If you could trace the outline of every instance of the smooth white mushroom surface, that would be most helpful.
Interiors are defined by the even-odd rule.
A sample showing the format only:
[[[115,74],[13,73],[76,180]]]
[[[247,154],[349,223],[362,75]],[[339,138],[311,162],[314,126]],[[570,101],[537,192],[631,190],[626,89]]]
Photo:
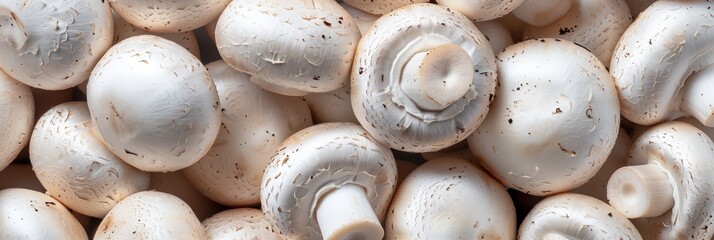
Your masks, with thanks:
[[[472,20],[477,21],[485,21],[495,19],[505,15],[517,8],[524,0],[435,0],[439,4],[459,12],[465,15]]]
[[[182,171],[196,188],[209,198],[224,205],[238,207],[259,205],[260,201],[260,189],[263,171],[284,140],[296,132],[313,124],[307,102],[297,97],[283,96],[263,90],[249,81],[250,75],[235,70],[222,61],[218,61],[206,65],[218,91],[222,116],[221,128],[214,144],[206,155],[198,162]]]
[[[489,172],[507,186],[529,194],[543,196],[571,190],[583,184],[596,174],[607,158],[615,143],[620,121],[618,100],[612,77],[593,54],[569,41],[557,39],[535,39],[511,45],[498,55],[499,87],[489,113],[485,120],[468,140],[471,150]]]
[[[203,64],[185,49],[174,42],[153,35],[143,35],[127,39],[113,46],[94,69],[90,78],[87,89],[87,101],[95,124],[107,146],[112,152],[131,165],[143,171],[157,172],[174,171],[190,166],[202,158],[208,151],[214,142],[220,127],[220,108],[218,95],[215,86]]]
[[[346,86],[330,92],[320,93],[312,93],[303,97],[309,106],[313,119],[315,123],[340,122],[349,122],[359,124],[352,108],[351,99],[351,86]]]
[[[387,239],[515,239],[516,227],[516,213],[513,203],[504,186],[488,174],[465,159],[454,157],[445,157],[432,160],[422,165],[409,174],[399,187],[392,201],[385,225]]]
[[[216,214],[207,219],[202,222],[203,226],[207,229],[208,237],[215,240],[223,239],[227,240],[232,239],[281,240],[285,240],[289,239],[281,233],[279,229],[272,224],[261,210],[252,208],[240,208],[236,209],[228,210]]]
[[[367,31],[380,16],[381,15],[377,15],[369,13],[351,6],[344,2],[340,2],[340,4],[352,17],[357,25],[359,29],[361,34],[365,34]]]
[[[496,87],[496,70],[495,57],[488,41],[469,19],[459,13],[442,6],[431,4],[414,4],[399,9],[381,17],[360,41],[352,72],[351,97],[352,107],[358,120],[367,131],[379,141],[397,150],[409,152],[428,152],[440,150],[463,140],[475,130],[486,115]]]
[[[512,45],[514,42],[509,31],[501,20],[489,20],[489,21],[475,22],[474,21],[474,25],[482,32],[489,42],[491,46],[494,53],[498,53],[504,49],[508,46]]]
[[[82,226],[62,204],[51,197],[39,192],[31,190],[16,188],[11,188],[0,190],[0,220],[0,239],[75,239],[77,240],[88,239],[87,234]]]
[[[108,0],[111,4],[112,9],[124,19],[131,24],[146,31],[164,33],[178,33],[190,31],[205,25],[218,17],[230,2],[230,0]]]
[[[115,44],[130,37],[149,34],[161,37],[175,42],[185,48],[199,59],[201,55],[197,39],[194,30],[177,33],[160,33],[150,32],[132,25],[124,20],[117,14],[113,12],[114,29],[113,44]]]
[[[519,19],[532,26],[541,27],[548,25],[554,22],[565,15],[570,10],[574,0],[526,0],[511,12],[513,15]],[[592,1],[596,3],[598,1]]]
[[[151,173],[150,190],[167,193],[175,196],[179,198],[189,205],[199,220],[203,220],[219,212],[226,210],[227,208],[221,204],[217,203],[206,197],[191,184],[181,171],[175,171],[177,172],[156,173],[158,172]]]
[[[417,3],[426,3],[430,0],[368,0],[370,1],[362,0],[343,0],[343,2],[356,8],[360,10],[371,14],[380,15],[388,13],[393,11],[399,8],[410,4]]]
[[[216,45],[222,57],[230,66],[247,73],[271,85],[302,92],[327,92],[335,90],[348,84],[354,53],[360,38],[360,32],[352,17],[335,0],[316,0],[312,1],[292,0],[234,0],[226,9],[218,20],[215,32]]]
[[[201,224],[194,214],[190,207],[180,199],[170,194],[152,191],[144,191],[132,195],[119,202],[104,218],[99,225],[94,237],[95,240],[110,239],[174,239],[197,240],[209,240],[206,230]]]
[[[0,70],[0,111],[3,115],[0,115],[0,172],[12,162],[29,142],[34,122],[34,104],[33,95],[29,87],[17,81]]]
[[[15,79],[33,87],[50,90],[66,89],[77,85],[86,79],[99,59],[112,44],[113,28],[110,9],[108,1],[84,0],[42,1],[11,1],[7,0],[0,2],[0,56],[0,67]]]
[[[586,183],[570,191],[571,192],[590,196],[604,202],[608,202],[607,195],[607,187],[608,181],[613,173],[618,169],[627,165],[627,161],[630,149],[632,145],[632,141],[624,129],[620,128],[615,144],[606,161],[594,176]]]

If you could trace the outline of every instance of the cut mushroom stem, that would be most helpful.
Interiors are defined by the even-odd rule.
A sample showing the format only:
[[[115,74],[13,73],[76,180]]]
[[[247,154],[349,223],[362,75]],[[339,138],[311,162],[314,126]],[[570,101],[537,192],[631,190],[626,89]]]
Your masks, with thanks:
[[[474,70],[471,58],[467,52],[459,46],[454,44],[444,44],[433,49],[427,52],[421,52],[414,55],[406,64],[400,85],[405,94],[420,108],[424,110],[438,111],[446,108],[459,99],[464,96],[469,89],[473,79]]]
[[[714,127],[714,95],[711,91],[714,87],[714,81],[711,81],[714,76],[714,65],[709,65],[709,66],[691,75],[690,76],[685,83],[685,86],[683,90],[682,102],[680,107],[684,112],[688,113],[694,117],[707,127]]]
[[[12,43],[16,50],[18,50],[23,47],[25,43],[28,39],[28,36],[23,24],[17,16],[11,10],[4,6],[0,6],[0,35],[3,39]]]
[[[668,175],[664,169],[658,164],[653,162],[648,164],[623,167],[615,171],[608,182],[607,189],[607,193],[610,204],[629,218],[652,217],[658,216],[673,208],[674,204],[673,189]]]
[[[354,184],[348,184],[330,191],[323,195],[317,205],[316,214],[317,220],[323,237],[328,240],[337,239],[382,239],[384,235],[384,231],[369,201],[363,188]]]

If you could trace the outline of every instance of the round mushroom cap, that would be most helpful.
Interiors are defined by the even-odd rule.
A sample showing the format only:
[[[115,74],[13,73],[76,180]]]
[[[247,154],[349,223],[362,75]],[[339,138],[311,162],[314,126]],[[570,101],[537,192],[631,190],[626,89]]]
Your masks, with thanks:
[[[10,188],[8,189],[0,190],[0,222],[0,239],[78,239],[76,240],[88,239],[87,234],[81,225],[67,209],[60,203],[51,197],[39,192],[31,190],[16,188]]]
[[[216,214],[203,221],[203,225],[207,230],[209,239],[249,239],[272,240],[286,240],[288,238],[281,234],[279,230],[270,221],[261,210],[252,208],[240,208],[236,209],[228,210]]]
[[[596,174],[607,158],[616,141],[620,121],[617,94],[612,77],[593,54],[569,41],[557,39],[535,39],[511,45],[498,55],[499,88],[489,114],[481,125],[468,140],[471,150],[489,172],[507,186],[532,195],[544,196],[570,190],[583,184]]]
[[[3,114],[0,117],[0,148],[0,172],[9,165],[20,153],[27,144],[30,139],[30,135],[34,124],[34,112],[35,107],[32,93],[29,87],[17,81],[1,70],[0,71],[0,110]]]
[[[528,240],[545,239],[624,239],[639,240],[643,239],[635,227],[624,215],[602,201],[589,196],[571,193],[566,193],[548,197],[541,201],[531,210],[523,221],[518,232],[518,239]]]
[[[96,240],[105,239],[186,239],[201,240],[208,239],[207,232],[188,205],[180,199],[170,194],[152,191],[144,191],[132,195],[119,202],[104,218],[99,225],[94,237]]]
[[[129,23],[147,31],[163,33],[178,33],[191,31],[207,24],[218,17],[230,2],[230,0],[110,0],[111,6],[113,10]]]
[[[413,171],[401,184],[394,196],[385,225],[387,239],[515,239],[516,227],[516,214],[514,205],[504,186],[485,172],[466,160],[456,157],[445,157],[426,162]]]
[[[574,0],[525,0],[516,8],[512,12],[513,15],[532,26],[541,27],[552,23],[560,18],[570,10]]]
[[[88,108],[85,102],[69,102],[55,106],[40,118],[32,134],[30,145],[30,157],[34,171],[40,181],[47,190],[47,194],[55,198],[71,209],[83,214],[99,218],[103,217],[115,205],[124,198],[136,192],[147,190],[149,186],[149,173],[143,172],[125,163],[111,152],[104,144],[94,128]]]
[[[296,132],[313,124],[308,106],[301,98],[284,96],[265,91],[249,81],[250,76],[232,68],[222,61],[217,61],[206,65],[218,92],[222,114],[221,128],[214,144],[206,155],[198,162],[182,171],[194,186],[206,196],[217,202],[227,206],[252,206],[260,204],[260,190],[263,171],[284,140]]]
[[[512,45],[514,42],[509,31],[501,20],[489,20],[489,21],[473,22],[476,27],[482,32],[489,42],[491,46],[494,53],[500,52],[508,46]]]
[[[376,141],[360,126],[350,123],[327,123],[311,126],[296,133],[284,141],[266,169],[262,181],[261,201],[263,210],[268,217],[275,220],[278,227],[289,237],[304,239],[323,239],[316,218],[316,205],[325,193],[347,185],[356,185],[364,188],[366,196],[380,221],[384,218],[397,182],[397,172],[395,160],[390,149]]]
[[[476,129],[486,115],[496,86],[496,68],[495,59],[490,45],[484,35],[464,16],[445,7],[432,4],[413,4],[399,9],[381,17],[360,41],[353,68],[351,91],[352,107],[358,120],[374,138],[394,149],[409,152],[428,152],[440,150],[464,140]],[[471,64],[456,60],[449,62],[452,55],[442,55],[446,63],[433,66],[443,68],[432,72],[448,75],[443,77],[439,76],[429,79],[438,86],[430,89],[447,89],[439,84],[460,74],[459,70],[466,70],[474,77],[468,78],[458,75],[459,84],[465,80],[466,84],[464,88],[458,88],[465,92],[441,110],[431,110],[418,105],[422,99],[413,98],[408,95],[408,91],[401,83],[411,79],[403,73],[408,66],[417,55],[439,57],[438,49],[444,46],[457,46],[466,59],[471,59]],[[448,91],[440,95],[451,95]]]
[[[381,15],[375,15],[356,8],[351,6],[343,1],[339,3],[351,16],[353,18],[359,29],[361,34],[365,34],[367,31],[380,16]]]
[[[50,90],[66,89],[77,85],[88,78],[92,69],[100,58],[111,46],[112,42],[113,28],[109,3],[105,1],[87,0],[66,0],[62,1],[4,1],[0,6],[0,30],[3,34],[3,41],[0,41],[0,67],[15,79],[33,87]]]
[[[263,80],[267,83],[305,92],[326,92],[335,90],[346,85],[349,78],[355,49],[360,38],[360,33],[357,25],[347,12],[333,0],[300,1],[296,0],[235,0],[226,9],[219,19],[215,31],[216,45],[221,56],[230,66]]]
[[[343,2],[353,7],[365,12],[372,14],[378,15],[382,15],[393,11],[399,8],[410,4],[419,3],[426,3],[430,0],[368,0],[370,1],[362,0],[343,0]]]
[[[485,21],[495,19],[505,15],[517,8],[524,0],[510,0],[506,1],[502,0],[436,0],[437,4],[447,7],[463,14],[472,20],[477,21]]]
[[[217,136],[221,122],[219,100],[215,86],[203,64],[185,49],[174,42],[153,35],[143,35],[127,39],[112,47],[99,63],[92,73],[87,88],[87,101],[95,124],[107,146],[112,152],[131,165],[141,170],[153,172],[178,170],[190,166],[202,158],[207,152]]]
[[[355,116],[351,102],[351,87],[348,85],[333,91],[324,93],[313,93],[303,96],[311,111],[313,119],[315,123],[340,122],[349,122],[359,124],[359,122]]]
[[[148,34],[158,36],[175,42],[188,50],[192,54],[198,58],[201,56],[198,41],[194,31],[188,31],[177,33],[160,33],[150,32],[142,29],[130,24],[123,19],[115,12],[112,13],[114,24],[114,34],[113,43],[115,44],[125,39],[135,36],[144,35]]]

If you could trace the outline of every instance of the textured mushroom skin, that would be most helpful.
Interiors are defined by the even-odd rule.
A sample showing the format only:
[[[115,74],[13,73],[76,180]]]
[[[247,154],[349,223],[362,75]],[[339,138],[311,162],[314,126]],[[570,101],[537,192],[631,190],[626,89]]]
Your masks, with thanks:
[[[208,70],[216,85],[220,99],[222,115],[222,122],[218,137],[211,149],[200,161],[183,171],[187,177],[198,190],[211,199],[227,206],[250,206],[260,204],[260,186],[264,170],[283,141],[295,132],[312,125],[312,121],[308,105],[298,97],[283,96],[265,91],[249,81],[250,76],[233,69],[222,61],[218,61],[207,65]]]
[[[388,13],[396,9],[410,4],[419,3],[426,3],[430,0],[343,0],[345,3],[358,9],[372,14],[381,15]]]
[[[207,24],[218,17],[225,8],[230,2],[230,0],[109,0],[112,8],[124,19],[131,24],[147,31],[153,32],[166,33],[170,32],[175,33],[187,32],[198,28]]]
[[[310,108],[315,123],[338,122],[348,122],[360,124],[354,114],[351,103],[351,90],[350,86],[345,86],[341,88],[330,92],[322,93],[315,93],[309,94],[303,97]]]
[[[359,121],[376,139],[394,149],[411,152],[424,152],[437,151],[457,143],[465,139],[477,128],[488,112],[488,106],[495,93],[496,81],[496,69],[495,58],[487,39],[465,16],[441,6],[430,4],[413,4],[399,9],[380,18],[360,42],[352,71],[352,107]],[[409,58],[418,52],[425,52],[439,44],[457,44],[471,56],[475,73],[471,87],[463,97],[441,111],[422,111],[399,87],[402,69]]]
[[[469,18],[475,21],[485,21],[498,18],[509,13],[519,6],[524,0],[435,0],[438,4],[460,12]]]
[[[63,205],[53,198],[42,193],[31,190],[15,188],[0,190],[0,225],[0,239],[74,239],[79,240],[88,239],[87,234],[80,224]]]
[[[207,229],[208,235],[210,239],[247,239],[270,240],[287,240],[287,238],[280,233],[279,229],[272,225],[261,210],[250,208],[239,208],[218,213],[203,221],[203,226]]]
[[[30,136],[34,122],[34,102],[32,93],[29,87],[19,82],[12,78],[0,69],[0,112],[3,113],[0,117],[0,172],[9,165],[27,144],[30,139]]]
[[[185,49],[173,42],[156,36],[142,35],[125,40],[111,48],[98,64],[90,78],[87,90],[87,100],[93,119],[103,139],[112,152],[131,165],[145,171],[173,171],[190,166],[205,155],[217,136],[220,125],[220,111],[219,100],[215,86],[203,64]]]
[[[107,149],[94,129],[88,107],[85,102],[72,102],[61,104],[52,108],[40,118],[33,132],[30,144],[30,158],[33,165],[33,170],[49,195],[57,199],[70,208],[83,214],[101,218],[115,205],[124,198],[136,192],[147,190],[149,186],[149,174],[141,171],[127,164],[117,157]]]
[[[249,0],[235,0],[226,9],[218,21],[215,34],[217,47],[223,59],[234,68],[259,78],[269,83],[306,92],[326,92],[335,90],[346,85],[349,77],[355,49],[360,38],[360,31],[351,16],[338,4],[333,0],[317,0],[313,1],[301,0],[265,0],[261,1]]]
[[[15,15],[19,25],[15,24],[6,24],[0,25],[0,29],[7,28],[24,29],[28,39],[20,43],[14,43],[6,38],[0,39],[0,65],[9,75],[26,84],[33,87],[50,90],[66,89],[77,85],[88,78],[92,69],[112,43],[113,28],[109,3],[105,1],[89,0],[57,0],[53,1],[3,0],[0,5],[9,8]]]
[[[200,59],[200,51],[198,41],[194,31],[188,31],[177,33],[156,33],[150,32],[132,25],[124,20],[117,13],[112,13],[115,28],[114,33],[113,43],[115,44],[125,39],[135,36],[149,34],[161,37],[175,42],[185,48],[195,56]]]
[[[349,123],[326,123],[309,127],[298,132],[284,141],[279,151],[274,155],[263,176],[261,200],[263,210],[288,237],[303,239],[323,239],[315,215],[317,203],[324,193],[344,185],[353,184],[364,187],[368,199],[380,221],[384,218],[396,185],[397,175],[396,163],[390,149],[374,140],[364,129],[357,125]]]
[[[510,197],[502,185],[485,172],[466,160],[458,157],[444,157],[427,162],[416,169],[404,180],[395,194],[385,223],[386,239],[515,239],[516,225],[516,212]]]
[[[714,16],[711,9],[714,9],[714,2],[708,1],[657,1],[639,15],[622,36],[612,57],[610,71],[615,78],[619,93],[623,116],[632,122],[642,125],[650,125],[671,119],[676,119],[682,115],[679,108],[681,97],[677,95],[683,87],[686,79],[690,74],[714,63],[714,32],[710,29],[714,27]]]

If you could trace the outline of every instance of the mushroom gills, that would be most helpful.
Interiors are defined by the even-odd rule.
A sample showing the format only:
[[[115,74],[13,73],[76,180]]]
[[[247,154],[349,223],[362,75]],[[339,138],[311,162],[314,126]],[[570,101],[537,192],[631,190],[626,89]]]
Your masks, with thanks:
[[[614,172],[608,182],[607,189],[607,193],[610,205],[624,214],[627,218],[653,217],[661,215],[673,208],[674,204],[673,186],[670,181],[670,177],[660,164],[654,161],[647,164],[623,167]]]
[[[708,127],[714,127],[714,95],[711,91],[714,87],[714,64],[706,67],[698,72],[692,73],[686,81],[682,93],[682,102],[680,105],[681,111],[690,114],[698,120],[704,125]]]
[[[382,239],[384,235],[384,231],[366,195],[364,188],[355,184],[348,184],[329,191],[324,194],[317,203],[316,216],[323,238],[329,240],[352,239]]]

